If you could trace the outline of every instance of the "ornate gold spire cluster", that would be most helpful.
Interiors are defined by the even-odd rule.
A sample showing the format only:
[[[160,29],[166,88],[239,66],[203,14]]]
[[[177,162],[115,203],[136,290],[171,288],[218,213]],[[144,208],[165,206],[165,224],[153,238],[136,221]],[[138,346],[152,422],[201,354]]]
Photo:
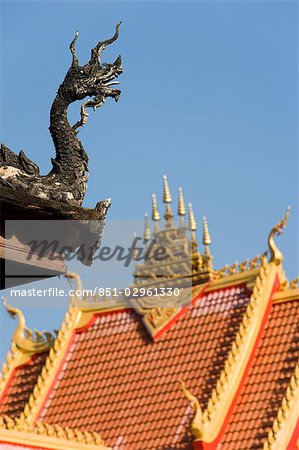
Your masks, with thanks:
[[[172,201],[172,197],[168,181],[167,176],[163,174],[163,202],[165,205],[164,221],[165,227],[164,232],[167,230],[173,230],[178,229],[180,234],[185,236],[189,229],[191,233],[190,245],[193,253],[194,263],[196,258],[198,260],[196,264],[198,271],[203,262],[207,268],[212,269],[212,257],[210,251],[210,246],[212,242],[208,226],[207,218],[203,216],[203,237],[202,241],[204,248],[204,252],[201,256],[197,251],[198,245],[196,237],[197,224],[193,208],[191,203],[188,203],[188,211],[187,210],[184,198],[182,186],[178,188],[178,199],[177,214],[179,218],[179,227],[174,226],[174,216],[171,207]],[[159,223],[161,219],[156,193],[152,193],[152,211],[151,218],[154,223],[154,235],[164,231],[159,229]],[[147,213],[145,216],[144,239],[148,240],[151,239],[151,231]],[[188,221],[185,222],[185,217],[188,213]]]

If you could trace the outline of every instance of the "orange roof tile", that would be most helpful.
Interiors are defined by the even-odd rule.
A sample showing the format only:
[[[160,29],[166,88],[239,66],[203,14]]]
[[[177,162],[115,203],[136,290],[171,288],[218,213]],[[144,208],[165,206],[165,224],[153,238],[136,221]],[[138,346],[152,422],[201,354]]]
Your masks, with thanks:
[[[256,350],[253,361],[231,417],[227,424],[225,433],[222,440],[221,449],[229,450],[233,448],[244,449],[261,449],[275,418],[298,360],[299,350],[298,346],[299,340],[298,319],[299,305],[298,301],[289,301],[282,303],[274,304],[266,324],[262,338]]]
[[[27,363],[16,368],[13,372],[9,380],[6,388],[0,400],[0,416],[4,415],[8,415],[15,418],[21,414],[27,402],[41,372],[43,366],[48,355],[48,352],[44,352],[39,354],[33,355]]]
[[[105,442],[117,449],[135,450],[142,449],[192,449],[192,440],[190,432],[190,423],[193,413],[182,394],[178,382],[181,377],[187,379],[190,387],[205,408],[222,370],[251,294],[243,284],[204,294],[156,343],[150,338],[139,317],[130,309],[107,315],[98,315],[93,323],[83,331],[75,333],[73,343],[70,348],[54,385],[39,416],[39,420],[65,427],[70,426],[100,433]]]

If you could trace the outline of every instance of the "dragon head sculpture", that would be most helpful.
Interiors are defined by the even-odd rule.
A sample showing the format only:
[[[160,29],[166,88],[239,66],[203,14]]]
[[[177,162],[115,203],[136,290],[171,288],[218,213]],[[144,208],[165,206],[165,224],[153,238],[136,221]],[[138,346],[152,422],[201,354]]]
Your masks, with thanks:
[[[75,46],[78,36],[78,31],[70,45],[70,50],[73,56],[72,64],[59,88],[58,94],[70,103],[90,97],[81,107],[81,120],[74,125],[72,129],[76,129],[80,126],[84,126],[87,120],[88,114],[85,109],[90,106],[95,110],[101,106],[105,101],[107,97],[111,97],[117,102],[122,92],[114,86],[120,83],[114,80],[122,73],[122,64],[120,54],[113,63],[103,63],[101,60],[103,50],[110,44],[118,39],[121,22],[116,26],[115,34],[109,39],[100,42],[91,50],[91,57],[87,64],[80,66],[75,50]]]

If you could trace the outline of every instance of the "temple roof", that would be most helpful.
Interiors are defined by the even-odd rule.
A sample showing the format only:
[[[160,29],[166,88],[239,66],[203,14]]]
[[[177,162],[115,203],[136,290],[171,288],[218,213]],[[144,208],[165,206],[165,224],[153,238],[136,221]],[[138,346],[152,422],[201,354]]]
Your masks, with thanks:
[[[298,327],[299,295],[295,299],[278,303],[274,303],[258,346],[246,379],[239,394],[235,408],[226,428],[221,448],[226,449],[234,448],[243,449],[257,449],[262,447],[273,424],[291,378],[298,362],[298,346],[299,332]]]
[[[31,395],[18,418],[8,426],[10,418],[5,416],[0,431],[0,441],[29,444],[26,435],[39,436],[39,448],[75,448],[81,441],[81,448],[91,448],[121,450],[158,450],[265,449],[294,449],[299,435],[296,425],[298,419],[297,402],[299,398],[298,335],[297,331],[299,300],[298,279],[289,284],[282,267],[282,255],[273,239],[286,224],[287,216],[272,229],[269,236],[269,259],[264,255],[240,264],[235,263],[220,270],[213,269],[210,248],[211,238],[204,220],[204,237],[205,253],[199,253],[195,247],[196,222],[190,213],[191,245],[187,246],[185,234],[177,233],[172,223],[173,217],[170,207],[171,199],[169,188],[164,179],[164,194],[166,206],[166,230],[155,229],[156,237],[161,231],[161,239],[169,232],[171,250],[180,243],[180,257],[184,259],[190,250],[191,261],[191,297],[168,307],[149,307],[144,300],[133,303],[131,299],[124,303],[123,299],[103,302],[98,298],[79,299],[74,295],[58,335],[49,347],[49,354],[42,369],[34,370]],[[146,276],[146,267],[136,266],[135,286],[148,286],[158,281],[151,265],[148,274],[153,273],[153,282]],[[169,261],[168,281],[180,286],[183,277],[178,272],[181,267],[174,258]],[[18,374],[27,378],[24,366],[16,368],[14,377],[8,365],[14,384],[18,390]],[[42,351],[30,355],[31,364],[43,355]],[[81,287],[79,276],[68,274],[76,280],[76,290]],[[178,211],[185,212],[181,197]],[[46,437],[40,438],[39,431],[46,430]],[[5,409],[5,401],[2,414],[15,414]],[[6,375],[7,400],[9,383]],[[34,386],[34,378],[40,373]]]
[[[180,378],[185,378],[206,405],[223,367],[250,296],[246,286],[242,285],[212,292],[194,299],[193,305],[188,308],[172,328],[154,343],[138,317],[132,310],[116,311],[108,315],[96,314],[93,322],[82,330],[75,332],[58,377],[38,416],[38,420],[68,426],[72,425],[86,430],[100,432],[105,442],[113,447],[122,445],[129,449],[156,449],[171,445],[181,449],[190,448],[191,440],[188,431],[190,427],[190,409],[184,399],[178,382]],[[198,373],[202,381],[199,383]]]

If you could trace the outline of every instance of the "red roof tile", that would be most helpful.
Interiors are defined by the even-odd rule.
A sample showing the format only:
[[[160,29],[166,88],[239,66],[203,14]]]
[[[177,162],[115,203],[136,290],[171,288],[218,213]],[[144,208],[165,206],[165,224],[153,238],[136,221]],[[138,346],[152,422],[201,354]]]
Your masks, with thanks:
[[[69,426],[99,432],[107,444],[117,449],[134,450],[145,449],[150,450],[191,449],[190,423],[193,413],[181,391],[178,382],[180,376],[184,379],[190,389],[201,401],[202,407],[206,407],[209,397],[222,369],[249,299],[249,294],[244,285],[206,294],[158,340],[154,342],[149,336],[139,317],[129,310],[119,312],[115,314],[98,316],[93,324],[82,332],[75,333],[74,344],[69,351],[61,373],[54,386],[52,394],[48,399],[39,419],[51,424],[58,423],[61,427]]]
[[[256,350],[255,356],[231,417],[227,425],[225,434],[222,440],[221,450],[230,450],[235,447],[239,450],[261,449],[275,418],[298,359],[299,351],[299,337],[298,320],[299,304],[297,300],[282,303],[274,304],[266,325],[262,338]]]
[[[0,401],[0,416],[4,415],[8,415],[11,417],[16,417],[21,414],[27,402],[41,372],[43,366],[48,355],[48,352],[44,352],[33,356],[25,365],[16,368],[13,373],[6,389]]]

